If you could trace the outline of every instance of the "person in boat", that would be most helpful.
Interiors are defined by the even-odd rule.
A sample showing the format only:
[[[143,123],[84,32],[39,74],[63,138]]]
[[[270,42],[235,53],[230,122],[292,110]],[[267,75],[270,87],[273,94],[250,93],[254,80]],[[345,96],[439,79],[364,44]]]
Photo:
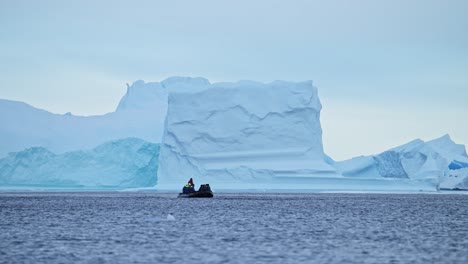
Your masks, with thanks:
[[[188,182],[188,185],[191,187],[195,187],[194,182],[193,184],[193,180],[191,177]]]
[[[204,184],[200,185],[198,192],[211,192],[211,189],[209,184]]]
[[[193,182],[193,180],[191,177],[187,184],[186,183],[184,187],[183,188],[183,193],[191,193],[195,192],[195,186]]]

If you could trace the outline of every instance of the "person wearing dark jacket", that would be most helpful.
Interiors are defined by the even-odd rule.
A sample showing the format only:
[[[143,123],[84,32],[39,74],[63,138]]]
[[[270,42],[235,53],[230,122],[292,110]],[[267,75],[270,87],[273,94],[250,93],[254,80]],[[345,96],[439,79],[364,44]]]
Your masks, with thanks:
[[[194,182],[193,184],[193,180],[191,177],[190,180],[188,182],[189,185],[193,187],[195,187]]]
[[[184,192],[182,193],[191,193],[195,192],[195,186],[193,182],[193,180],[191,177],[187,184],[184,185],[186,186],[184,186],[182,191]]]

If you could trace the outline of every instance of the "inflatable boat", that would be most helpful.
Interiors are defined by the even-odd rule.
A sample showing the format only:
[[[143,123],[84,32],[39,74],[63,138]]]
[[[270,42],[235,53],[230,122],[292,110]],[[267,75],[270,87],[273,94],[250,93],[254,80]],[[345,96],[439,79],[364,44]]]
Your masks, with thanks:
[[[214,196],[209,185],[210,184],[202,184],[199,189],[198,191],[185,192],[179,193],[178,198],[211,198]]]

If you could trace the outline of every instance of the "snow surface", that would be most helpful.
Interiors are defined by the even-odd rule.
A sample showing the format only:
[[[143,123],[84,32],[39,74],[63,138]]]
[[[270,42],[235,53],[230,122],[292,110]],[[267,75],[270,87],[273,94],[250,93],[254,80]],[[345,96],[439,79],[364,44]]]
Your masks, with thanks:
[[[78,151],[57,155],[42,147],[33,147],[17,153],[11,153],[6,157],[0,160],[0,186],[5,187],[11,186],[15,187],[26,186],[63,188],[125,188],[154,186],[157,182],[156,174],[158,165],[159,145],[146,142],[140,139],[132,138],[119,140],[105,143],[89,151]]]
[[[31,106],[24,103],[0,99],[0,148],[0,158],[11,152],[17,152],[32,147],[43,147],[55,153],[62,153],[70,151],[91,149],[105,142],[130,137],[136,137],[154,143],[160,143],[167,109],[167,98],[169,91],[181,91],[203,89],[209,84],[208,80],[202,78],[172,77],[160,82],[151,82],[137,81],[127,88],[127,93],[123,97],[115,111],[104,115],[92,116],[76,116],[70,113],[62,115],[51,113]]]

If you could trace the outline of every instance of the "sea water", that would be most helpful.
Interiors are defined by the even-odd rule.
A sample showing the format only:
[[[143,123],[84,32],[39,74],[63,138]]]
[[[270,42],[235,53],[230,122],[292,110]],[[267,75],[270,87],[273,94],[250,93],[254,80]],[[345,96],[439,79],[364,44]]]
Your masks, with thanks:
[[[0,193],[0,263],[176,263],[413,263],[468,263],[468,196],[444,194],[397,194],[289,193],[216,193],[213,199],[176,199],[177,193],[128,192],[29,192],[25,193]]]

